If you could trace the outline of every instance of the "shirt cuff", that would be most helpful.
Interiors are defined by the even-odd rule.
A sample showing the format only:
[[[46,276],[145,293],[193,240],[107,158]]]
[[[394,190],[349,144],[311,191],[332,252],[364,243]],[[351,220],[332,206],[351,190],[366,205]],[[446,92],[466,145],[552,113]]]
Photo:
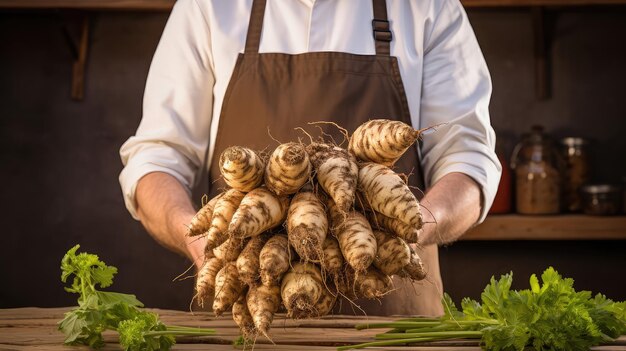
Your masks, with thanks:
[[[482,153],[464,152],[448,156],[447,162],[434,173],[431,180],[431,184],[435,184],[440,179],[447,174],[455,172],[462,173],[470,177],[480,186],[482,193],[481,213],[479,219],[476,224],[482,223],[486,217],[489,210],[493,203],[497,190],[501,175],[502,167],[499,161],[485,157]]]
[[[139,220],[137,213],[137,206],[135,197],[137,184],[141,178],[150,173],[157,172],[161,172],[166,173],[176,178],[181,183],[191,197],[191,192],[189,184],[183,175],[169,168],[151,162],[137,163],[133,163],[131,160],[122,171],[119,176],[119,181],[121,186],[126,207],[134,219]]]

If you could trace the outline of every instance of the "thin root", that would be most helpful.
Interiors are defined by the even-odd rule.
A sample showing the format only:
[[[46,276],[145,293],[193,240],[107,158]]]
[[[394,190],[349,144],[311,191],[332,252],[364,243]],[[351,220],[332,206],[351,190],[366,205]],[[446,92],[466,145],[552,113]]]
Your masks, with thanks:
[[[315,122],[311,122],[307,123],[310,125],[321,124],[329,124],[335,126],[340,132],[344,137],[344,141],[341,141],[343,142],[337,146],[340,146],[344,144],[342,143],[349,141],[350,138],[347,129],[344,128],[338,125],[337,123],[328,121],[313,121]]]
[[[267,132],[270,138],[274,141],[278,143],[279,145],[283,143],[281,142],[272,136],[269,126],[267,128]]]
[[[439,127],[449,124],[448,122],[443,122],[445,123],[440,123],[432,126],[417,130],[415,130],[416,135],[417,133],[418,139],[421,139],[421,137],[423,134],[432,130],[436,132]]]
[[[299,130],[305,134],[305,135],[309,137],[311,145],[312,144],[314,143],[313,137],[307,132],[302,128],[301,127],[297,127],[293,129],[295,130]]]
[[[192,275],[181,279],[181,277],[189,272],[195,265],[195,260],[186,270],[177,276],[172,280],[173,282],[185,280],[190,278],[188,277],[195,277],[195,275]],[[199,258],[200,258],[199,256],[196,260]]]
[[[325,142],[326,142],[324,138],[325,136],[329,138],[333,145],[337,145],[337,144],[333,137],[329,134],[324,132],[323,128],[319,127],[321,126],[316,126],[320,131],[321,136],[320,137],[324,143]]]

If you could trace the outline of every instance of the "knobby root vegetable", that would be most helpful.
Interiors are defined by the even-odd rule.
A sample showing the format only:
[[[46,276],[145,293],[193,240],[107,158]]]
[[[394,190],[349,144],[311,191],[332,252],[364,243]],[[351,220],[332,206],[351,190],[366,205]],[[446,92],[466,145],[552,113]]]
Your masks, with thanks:
[[[326,196],[325,200],[328,216],[331,226],[330,230],[335,228],[331,228],[336,226],[344,220],[346,216],[347,212],[341,212],[335,202],[330,197]]]
[[[320,263],[321,265],[322,271],[324,274],[328,274],[334,277],[338,276],[344,264],[344,258],[341,251],[338,241],[332,236],[328,236],[324,241],[323,246],[323,256]]]
[[[366,218],[359,212],[353,211],[348,213],[345,219],[338,224],[333,223],[333,230],[338,240],[341,251],[347,263],[357,272],[363,272],[370,266],[374,259],[377,249],[376,238],[375,238],[370,225]]]
[[[244,289],[244,285],[239,279],[237,269],[233,262],[227,262],[224,266],[217,274],[215,282],[215,295],[213,303],[213,311],[218,317],[231,306],[235,302],[239,299]]]
[[[297,192],[309,179],[311,172],[311,166],[308,155],[303,145],[298,143],[290,142],[278,146],[271,155],[267,164],[265,174],[265,184],[267,188],[279,196],[293,194]]]
[[[393,286],[393,283],[390,277],[384,274],[374,267],[370,267],[365,274],[356,274],[356,280],[357,290],[359,295],[367,299],[377,299],[382,297],[391,291]]]
[[[246,295],[242,294],[237,301],[233,304],[232,309],[233,320],[239,327],[244,338],[248,340],[253,340],[256,335],[256,329],[254,323],[253,318],[247,306],[247,302]]]
[[[421,259],[413,247],[409,246],[411,254],[410,261],[403,269],[400,275],[406,277],[408,277],[413,280],[423,280],[427,276],[427,272],[426,268]]]
[[[246,194],[233,216],[230,224],[228,230],[231,235],[238,238],[244,238],[258,235],[281,224],[285,219],[287,215],[289,203],[289,199],[285,196],[277,196],[264,187],[260,187],[253,190]]]
[[[287,220],[287,230],[289,242],[302,260],[309,261],[318,262],[322,252],[322,245],[326,237],[328,230],[328,220],[324,206],[312,191],[300,191],[292,200],[289,209]]]
[[[283,277],[281,288],[281,296],[289,317],[296,318],[307,318],[315,315],[315,310],[317,302],[321,298],[323,289],[325,288],[319,267],[311,263],[300,262],[293,265],[292,269]]]
[[[268,238],[265,234],[254,237],[247,243],[237,259],[236,264],[240,280],[250,286],[254,285],[260,278],[259,272],[260,270],[260,253]]]
[[[350,139],[349,146],[349,150],[360,160],[369,162],[373,162],[387,166],[392,166],[420,136],[422,130],[415,130],[409,125],[402,122],[383,119],[375,119],[364,123],[355,130]]]
[[[272,286],[258,285],[250,288],[247,297],[247,305],[253,319],[254,325],[258,331],[269,339],[268,332],[274,316],[280,306],[281,298],[280,289],[277,284]]]
[[[279,282],[283,275],[290,267],[291,254],[287,236],[283,234],[279,234],[271,237],[265,244],[261,250],[259,260],[261,281],[263,285],[270,286]]]
[[[203,206],[194,216],[191,221],[189,226],[187,236],[196,236],[206,234],[211,225],[211,221],[215,204],[223,194],[218,194]]]
[[[413,193],[401,178],[392,170],[385,166],[372,163],[367,163],[362,165],[359,171],[359,186],[370,206],[376,211],[388,217],[394,218],[399,220],[405,224],[417,228],[421,228],[422,220],[419,204]]]
[[[243,249],[244,245],[244,240],[236,238],[231,236],[230,238],[220,245],[212,250],[215,257],[219,258],[224,262],[229,262],[237,260],[238,257]],[[208,246],[206,249],[210,250]]]
[[[329,288],[324,287],[320,298],[315,305],[313,309],[313,313],[312,317],[321,317],[329,314],[332,310],[335,305],[337,298],[337,294],[333,294]]]
[[[398,219],[388,217],[380,213],[373,211],[375,212],[370,212],[371,222],[373,224],[379,228],[385,230],[394,234],[408,243],[418,243],[420,234],[422,222],[420,212],[420,227],[414,227],[406,224]]]
[[[196,291],[198,303],[202,308],[204,306],[204,302],[213,297],[215,290],[215,279],[218,272],[223,267],[223,263],[218,257],[213,257],[205,261],[198,273],[196,283]]]
[[[213,248],[218,246],[228,239],[228,235],[227,230],[232,217],[239,206],[245,194],[245,193],[235,189],[230,189],[224,193],[222,197],[215,203],[210,227],[207,234],[207,246]]]
[[[358,168],[355,157],[349,153],[344,149],[333,145],[318,143],[312,143],[306,148],[312,163],[316,172],[316,177],[319,183],[322,187],[336,203],[339,210],[343,213],[347,212],[353,206],[355,199],[355,194],[358,176]]]
[[[378,249],[373,264],[378,269],[384,274],[389,276],[400,272],[402,268],[409,264],[411,256],[411,251],[409,246],[405,241],[398,237],[382,231],[375,230],[374,235],[376,239]]]
[[[373,212],[373,211],[367,200],[363,194],[362,193],[362,192],[357,190],[355,198],[356,198],[355,207],[355,208],[363,213],[368,213]]]
[[[233,188],[244,192],[248,192],[256,188],[262,183],[265,165],[263,160],[253,150],[239,146],[232,146],[224,150],[220,156],[219,163],[220,171],[227,185]]]
[[[356,282],[356,273],[350,266],[346,266],[340,271],[335,283],[338,291],[345,297],[349,300],[353,300],[359,298],[358,289]]]

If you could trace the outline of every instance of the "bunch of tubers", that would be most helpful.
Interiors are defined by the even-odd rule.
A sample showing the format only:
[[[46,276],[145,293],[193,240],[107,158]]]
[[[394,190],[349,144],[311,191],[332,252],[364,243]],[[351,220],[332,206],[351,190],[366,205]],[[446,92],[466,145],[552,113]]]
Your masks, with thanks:
[[[197,276],[196,295],[200,304],[213,300],[213,312],[218,315],[232,308],[233,318],[247,339],[253,339],[260,334],[267,336],[274,315],[283,305],[290,318],[307,318],[324,316],[332,310],[338,297],[378,299],[393,289],[391,276],[396,275],[414,280],[425,279],[426,272],[420,258],[408,243],[417,243],[423,223],[419,203],[404,179],[390,168],[420,136],[420,131],[402,122],[378,119],[363,123],[349,139],[348,149],[324,142],[311,141],[308,145],[292,142],[279,145],[266,160],[254,151],[240,146],[229,147],[220,155],[219,164],[222,176],[230,188],[212,199],[200,209],[190,224],[188,236],[207,236],[206,259]]]

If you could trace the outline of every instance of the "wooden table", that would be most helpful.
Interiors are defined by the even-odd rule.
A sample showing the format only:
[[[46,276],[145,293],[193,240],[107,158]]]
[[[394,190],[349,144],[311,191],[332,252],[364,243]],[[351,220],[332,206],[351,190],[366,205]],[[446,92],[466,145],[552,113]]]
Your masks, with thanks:
[[[381,330],[368,330],[358,331],[353,328],[355,324],[367,321],[376,322],[394,320],[387,317],[373,317],[335,316],[312,320],[293,321],[277,315],[270,332],[276,345],[271,344],[267,339],[259,337],[253,350],[336,350],[335,346],[371,341],[374,334],[381,332]],[[72,350],[86,350],[88,347],[66,346],[62,344],[63,336],[57,329],[56,325],[68,308],[20,308],[0,310],[0,350],[38,350],[45,351]],[[180,339],[173,349],[178,350],[234,350],[231,342],[238,337],[239,331],[229,315],[217,318],[208,313],[198,313],[192,314],[188,312],[164,310],[155,310],[166,324],[203,327],[216,329],[218,335],[210,338],[194,338]],[[467,340],[440,342],[422,346],[371,348],[367,350],[403,350],[434,351],[438,350],[459,351],[476,351],[480,350],[476,341]],[[626,350],[626,337],[622,337],[613,344],[593,348],[593,350]],[[107,346],[101,350],[121,350],[116,343],[116,334],[106,332],[105,339]]]

